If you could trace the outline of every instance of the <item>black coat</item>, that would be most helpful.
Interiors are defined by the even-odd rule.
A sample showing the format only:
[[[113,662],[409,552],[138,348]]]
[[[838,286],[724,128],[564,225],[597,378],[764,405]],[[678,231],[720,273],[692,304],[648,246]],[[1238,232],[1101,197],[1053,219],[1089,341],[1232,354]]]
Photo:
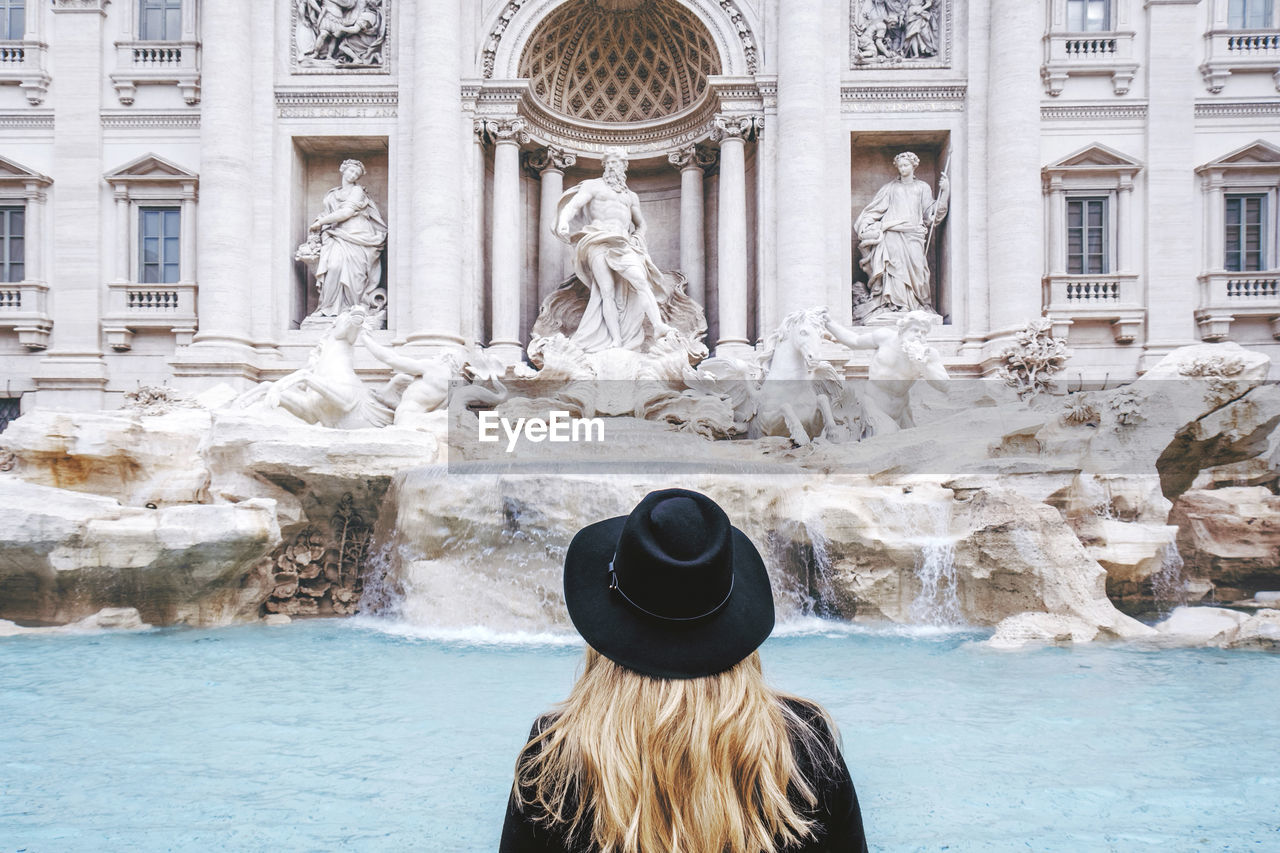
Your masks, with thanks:
[[[789,702],[790,706],[821,738],[833,760],[821,761],[810,757],[805,749],[796,748],[797,759],[804,776],[814,784],[818,797],[817,806],[811,809],[796,803],[808,817],[815,821],[817,838],[799,847],[788,848],[786,853],[866,853],[867,848],[857,796],[849,772],[831,732],[816,709],[806,703]],[[518,811],[514,795],[509,800],[500,845],[500,853],[593,853],[594,847],[581,845],[571,846],[563,833],[537,824],[526,814]],[[543,721],[534,724],[531,738],[539,731]]]

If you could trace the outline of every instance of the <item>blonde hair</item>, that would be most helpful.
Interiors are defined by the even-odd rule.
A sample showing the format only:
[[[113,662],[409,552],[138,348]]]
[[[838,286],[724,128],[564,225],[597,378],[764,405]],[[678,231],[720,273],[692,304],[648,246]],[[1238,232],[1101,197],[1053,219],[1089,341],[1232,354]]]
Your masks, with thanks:
[[[764,682],[758,651],[723,673],[694,679],[659,679],[631,671],[588,648],[583,672],[558,712],[543,718],[516,763],[515,795],[522,811],[532,810],[533,819],[580,844],[588,838],[601,853],[704,853],[774,853],[814,836],[814,825],[793,802],[797,800],[812,810],[818,802],[813,780],[804,778],[796,749],[806,749],[814,767],[826,765],[833,749],[790,705],[802,701],[770,689]],[[805,704],[825,720],[834,738],[834,728],[820,707]]]

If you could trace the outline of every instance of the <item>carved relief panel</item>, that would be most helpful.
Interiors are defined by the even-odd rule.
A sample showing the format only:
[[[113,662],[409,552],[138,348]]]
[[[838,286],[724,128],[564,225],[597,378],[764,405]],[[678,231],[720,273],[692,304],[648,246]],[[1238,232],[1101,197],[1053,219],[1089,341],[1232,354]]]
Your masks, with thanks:
[[[873,70],[892,68],[938,68],[950,66],[952,31],[952,0],[850,0],[850,61],[852,69]]]
[[[294,73],[328,73],[348,71],[387,72],[389,59],[391,0],[293,0],[293,41],[292,62]]]

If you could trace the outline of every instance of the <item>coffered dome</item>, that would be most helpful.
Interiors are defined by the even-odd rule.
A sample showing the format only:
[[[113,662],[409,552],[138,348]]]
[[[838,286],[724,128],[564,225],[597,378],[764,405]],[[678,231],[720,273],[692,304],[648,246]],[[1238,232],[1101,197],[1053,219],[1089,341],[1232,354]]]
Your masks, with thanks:
[[[674,0],[572,0],[552,12],[536,29],[521,56],[520,75],[529,78],[534,97],[556,112],[574,118],[603,122],[639,122],[675,114],[694,104],[707,86],[707,76],[721,73],[720,58],[707,29],[691,11]]]

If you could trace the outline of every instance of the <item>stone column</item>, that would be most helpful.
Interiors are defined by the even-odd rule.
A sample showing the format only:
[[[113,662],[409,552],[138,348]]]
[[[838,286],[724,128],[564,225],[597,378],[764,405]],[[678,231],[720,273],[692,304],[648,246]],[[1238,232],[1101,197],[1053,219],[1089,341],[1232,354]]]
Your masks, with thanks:
[[[1208,191],[1208,209],[1205,218],[1205,231],[1204,250],[1206,254],[1205,262],[1201,266],[1206,270],[1219,270],[1225,268],[1224,222],[1225,212],[1225,172],[1218,170],[1204,175],[1202,179],[1203,185]]]
[[[43,179],[39,182],[29,180],[25,187],[25,195],[27,202],[24,225],[26,238],[25,242],[29,250],[25,257],[25,268],[24,281],[44,282],[44,258],[48,247],[45,242],[44,223],[47,195],[43,188],[48,184]]]
[[[1049,230],[1047,239],[1049,246],[1049,270],[1051,275],[1063,275],[1066,270],[1066,238],[1064,221],[1065,205],[1065,192],[1061,175],[1053,175],[1049,180]]]
[[[720,169],[718,205],[718,291],[719,337],[715,350],[719,356],[743,357],[752,349],[747,327],[748,312],[746,179],[745,174],[745,142],[748,137],[754,137],[761,121],[756,117],[716,116],[713,138],[720,146]]]
[[[251,0],[229,0],[204,6],[202,31],[203,101],[201,107],[201,227],[198,232],[196,250],[201,275],[197,300],[200,327],[192,347],[178,359],[203,362],[200,371],[252,378],[252,309],[255,287],[266,272],[253,268],[251,248],[259,237],[254,227],[252,200],[261,189],[254,184],[252,148],[254,74],[244,52],[254,41]]]
[[[195,205],[196,197],[195,187],[191,185],[184,185],[181,204],[180,223],[180,280],[184,282],[192,282],[197,281],[195,260],[196,256],[195,248],[196,232],[196,209]]]
[[[547,147],[529,153],[525,159],[526,168],[540,181],[540,208],[537,232],[538,256],[537,307],[556,289],[563,277],[564,243],[554,234],[558,204],[563,193],[564,169],[576,164],[576,155],[566,152],[559,148]]]
[[[987,243],[991,336],[1007,336],[1042,314],[1043,236],[1043,201],[1040,168],[1040,135],[1033,130],[1039,127],[1042,90],[1038,72],[1041,61],[1041,41],[1044,31],[1044,4],[1019,0],[992,0],[987,107]]]
[[[828,298],[825,227],[821,221],[815,223],[815,210],[824,211],[829,185],[825,156],[827,150],[824,87],[838,85],[838,79],[831,79],[826,72],[825,47],[832,22],[823,15],[824,0],[789,0],[779,4],[777,59],[778,80],[777,189],[776,199],[777,245],[776,317],[780,318],[793,311],[825,304]]]
[[[131,278],[131,250],[132,244],[131,233],[133,229],[130,200],[127,187],[118,185],[114,188],[115,212],[116,248],[115,281],[120,282],[128,282]],[[187,249],[186,241],[182,241],[181,251],[185,253]],[[185,210],[182,215],[184,226],[186,217]]]
[[[1115,272],[1119,273],[1128,272],[1132,265],[1133,239],[1133,208],[1132,201],[1134,185],[1133,176],[1125,174],[1120,179],[1117,195],[1117,227],[1115,259]]]
[[[715,152],[690,146],[668,155],[669,162],[681,171],[680,220],[680,270],[687,279],[687,293],[698,305],[706,307],[706,257],[705,234],[704,189],[703,183],[704,170],[715,163]]]
[[[520,145],[528,140],[522,118],[477,121],[477,130],[494,144],[494,176],[493,181],[490,302],[492,313],[492,329],[489,345],[492,354],[506,364],[517,364],[522,358],[520,319],[521,315],[521,289],[524,233],[520,191]]]
[[[462,38],[459,0],[440,2],[417,1],[401,8],[400,21],[413,21],[413,66],[402,71],[409,79],[413,147],[410,238],[415,279],[407,290],[412,300],[412,328],[406,338],[407,343],[425,346],[450,346],[465,343],[462,336],[464,303],[462,201],[465,139],[458,124],[462,109],[460,82],[462,74],[458,47]]]
[[[53,246],[49,298],[53,328],[50,348],[35,370],[36,407],[72,410],[102,409],[106,402],[107,369],[103,360],[100,322],[104,294],[103,279],[101,195],[102,167],[101,99],[103,66],[102,32],[106,1],[85,2],[53,1],[53,31],[48,39],[50,67],[56,69],[58,95],[53,99],[55,134],[52,146],[52,176],[56,194],[50,238]],[[39,9],[29,9],[28,18],[43,13]],[[44,249],[29,243],[33,255]]]
[[[1149,93],[1146,164],[1146,256],[1145,260],[1147,320],[1146,348],[1138,369],[1145,371],[1175,348],[1198,342],[1194,314],[1199,302],[1197,276],[1204,265],[1195,241],[1189,238],[1194,232],[1195,212],[1203,202],[1192,168],[1196,164],[1195,99],[1202,85],[1195,62],[1187,59],[1196,56],[1203,39],[1201,13],[1195,0],[1146,0],[1147,33],[1160,33],[1159,38],[1147,39],[1147,79],[1160,82]]]

